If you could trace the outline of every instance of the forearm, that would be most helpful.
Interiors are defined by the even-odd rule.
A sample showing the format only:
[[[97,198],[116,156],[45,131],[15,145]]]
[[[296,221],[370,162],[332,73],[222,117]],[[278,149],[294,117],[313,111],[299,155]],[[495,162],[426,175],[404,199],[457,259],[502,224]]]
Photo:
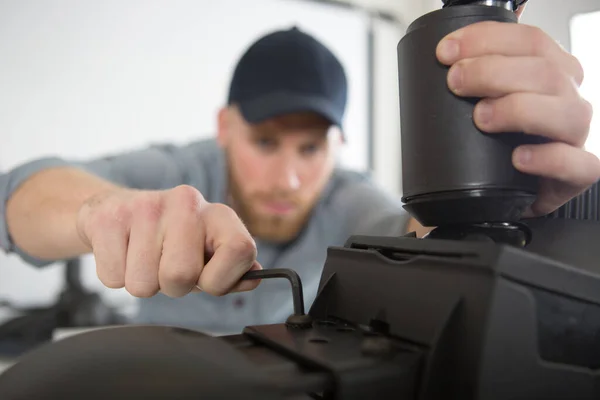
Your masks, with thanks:
[[[91,251],[80,238],[77,230],[77,216],[82,204],[92,196],[108,190],[120,190],[120,187],[108,181],[79,169],[65,166],[65,167],[50,168],[34,174],[22,183],[12,194],[6,202],[6,221],[9,233],[14,244],[22,250],[33,257],[48,260],[65,260]]]

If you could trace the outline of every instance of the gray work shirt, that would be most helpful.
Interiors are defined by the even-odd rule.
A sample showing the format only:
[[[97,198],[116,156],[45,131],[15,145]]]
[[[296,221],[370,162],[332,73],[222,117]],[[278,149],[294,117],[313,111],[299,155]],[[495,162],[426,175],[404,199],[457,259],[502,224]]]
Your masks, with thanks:
[[[337,167],[309,221],[297,239],[285,245],[277,245],[257,240],[258,260],[264,268],[290,268],[298,272],[303,284],[305,306],[307,311],[315,298],[328,247],[343,245],[352,234],[385,235],[405,235],[409,216],[403,209],[400,201],[376,186],[365,175]],[[5,215],[6,200],[25,179],[44,168],[68,165],[76,166],[124,186],[142,189],[168,189],[184,183],[197,188],[209,202],[226,203],[227,179],[226,163],[221,150],[214,139],[205,139],[182,145],[156,145],[133,152],[118,154],[85,162],[77,162],[56,158],[44,158],[21,165],[0,176],[0,248],[20,255],[23,260],[35,266],[42,266],[51,263],[31,257],[12,243],[7,230]],[[204,293],[190,294],[181,298],[170,298],[161,294],[145,299],[139,299],[139,312],[133,323],[160,324],[194,328],[217,333],[239,333],[246,325],[277,323],[283,322],[293,312],[290,285],[285,279],[265,280],[253,291],[216,297]]]

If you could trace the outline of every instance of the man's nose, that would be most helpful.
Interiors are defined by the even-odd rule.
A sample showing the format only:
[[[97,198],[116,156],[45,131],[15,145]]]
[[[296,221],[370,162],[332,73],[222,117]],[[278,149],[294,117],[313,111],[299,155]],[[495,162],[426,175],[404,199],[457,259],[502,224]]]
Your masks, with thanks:
[[[286,157],[276,166],[273,172],[276,176],[276,181],[279,188],[283,190],[297,190],[300,186],[300,179],[298,167],[296,162]]]

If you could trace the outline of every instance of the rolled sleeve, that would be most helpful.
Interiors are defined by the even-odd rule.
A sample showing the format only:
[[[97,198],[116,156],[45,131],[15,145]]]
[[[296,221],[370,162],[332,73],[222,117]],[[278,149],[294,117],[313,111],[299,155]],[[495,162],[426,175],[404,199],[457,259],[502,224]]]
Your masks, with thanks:
[[[23,260],[35,266],[41,266],[49,264],[52,262],[33,258],[16,247],[12,241],[9,233],[6,218],[6,205],[9,198],[20,185],[31,176],[43,170],[50,168],[67,166],[70,165],[67,161],[54,157],[49,157],[36,160],[19,166],[0,176],[0,249],[7,253],[13,252],[21,256]]]

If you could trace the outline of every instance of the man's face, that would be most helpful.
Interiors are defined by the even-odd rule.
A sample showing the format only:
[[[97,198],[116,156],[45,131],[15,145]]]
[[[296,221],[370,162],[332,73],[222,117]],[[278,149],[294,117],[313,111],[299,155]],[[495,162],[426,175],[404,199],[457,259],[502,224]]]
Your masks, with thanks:
[[[244,222],[252,235],[258,238],[274,242],[285,242],[294,238],[302,228],[328,180],[335,165],[335,150],[339,136],[326,119],[311,113],[301,113],[282,116],[257,124],[248,124],[234,106],[221,111],[219,117],[219,141],[226,152],[229,172],[229,187],[233,207]]]

